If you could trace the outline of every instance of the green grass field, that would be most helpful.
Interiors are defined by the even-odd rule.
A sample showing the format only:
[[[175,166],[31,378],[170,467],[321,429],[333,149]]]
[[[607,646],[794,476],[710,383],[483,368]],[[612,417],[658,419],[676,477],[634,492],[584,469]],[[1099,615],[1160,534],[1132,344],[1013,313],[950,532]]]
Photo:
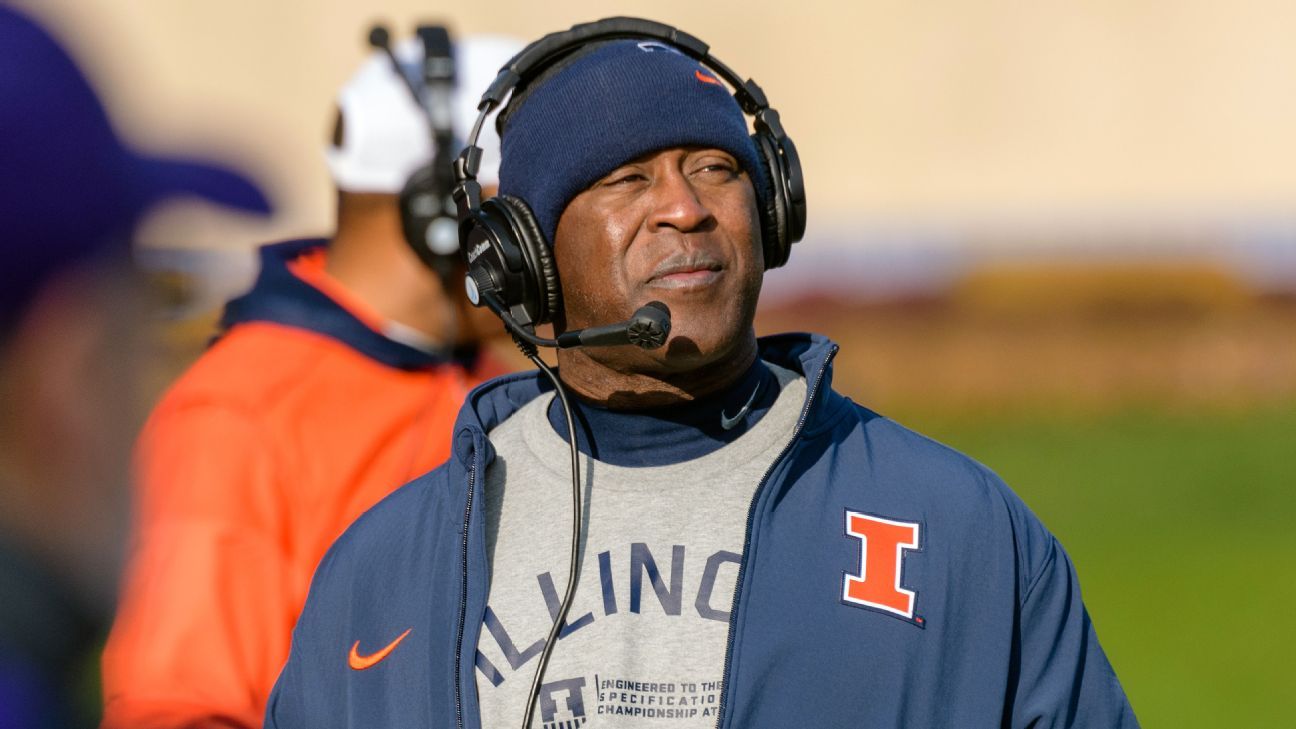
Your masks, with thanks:
[[[997,414],[974,416],[892,411],[887,414],[972,456],[993,468],[1017,491],[1065,545],[1079,570],[1086,602],[1106,650],[1144,727],[1287,727],[1296,713],[1296,533],[1296,405],[1240,412],[1163,412],[1127,409],[1102,415]]]

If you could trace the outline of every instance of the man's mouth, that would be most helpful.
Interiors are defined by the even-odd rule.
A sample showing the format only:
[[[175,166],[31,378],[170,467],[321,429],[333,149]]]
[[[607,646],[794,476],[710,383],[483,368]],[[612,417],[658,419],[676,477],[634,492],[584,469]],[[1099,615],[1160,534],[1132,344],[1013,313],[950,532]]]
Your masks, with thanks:
[[[650,286],[672,289],[684,289],[705,287],[717,281],[723,273],[722,263],[710,258],[691,257],[687,259],[667,259],[654,270],[648,282]]]

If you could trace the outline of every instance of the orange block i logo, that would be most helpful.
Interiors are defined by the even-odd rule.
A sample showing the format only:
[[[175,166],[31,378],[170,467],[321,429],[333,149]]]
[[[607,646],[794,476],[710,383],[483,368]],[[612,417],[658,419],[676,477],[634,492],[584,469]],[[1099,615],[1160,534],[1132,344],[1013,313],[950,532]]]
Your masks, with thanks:
[[[847,535],[861,541],[861,556],[858,574],[844,574],[842,599],[846,604],[876,609],[923,626],[924,619],[913,614],[917,591],[902,588],[903,561],[906,551],[919,549],[920,523],[902,521],[846,510],[845,515],[845,530]]]

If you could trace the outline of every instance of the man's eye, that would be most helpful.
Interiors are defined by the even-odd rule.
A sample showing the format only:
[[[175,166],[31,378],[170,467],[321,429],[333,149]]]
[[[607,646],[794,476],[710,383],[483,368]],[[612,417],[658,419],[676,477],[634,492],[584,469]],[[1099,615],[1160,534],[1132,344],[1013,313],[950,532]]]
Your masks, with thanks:
[[[617,186],[637,182],[646,179],[642,174],[635,172],[625,172],[627,173],[614,174],[605,179],[602,184],[605,186]]]
[[[699,166],[695,171],[695,174],[702,174],[712,176],[719,176],[730,177],[738,175],[738,171],[736,166],[727,162],[718,161]]]

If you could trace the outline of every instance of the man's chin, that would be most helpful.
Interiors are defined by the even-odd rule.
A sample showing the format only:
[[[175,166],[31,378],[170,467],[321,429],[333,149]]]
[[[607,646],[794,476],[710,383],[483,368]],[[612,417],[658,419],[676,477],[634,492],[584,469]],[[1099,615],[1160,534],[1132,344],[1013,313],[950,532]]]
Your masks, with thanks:
[[[685,373],[702,368],[727,357],[741,345],[741,337],[730,337],[718,338],[713,335],[706,335],[673,329],[665,346],[656,349],[646,350],[631,346],[621,346],[609,348],[583,348],[584,354],[602,365],[627,374],[638,374],[654,376]]]
[[[754,334],[749,326],[745,328],[738,327],[733,330],[718,333],[714,330],[700,331],[690,331],[689,327],[685,326],[678,329],[674,329],[664,349],[659,351],[658,358],[670,372],[684,372],[705,367],[734,357],[735,353],[743,349],[749,340],[754,340]]]

